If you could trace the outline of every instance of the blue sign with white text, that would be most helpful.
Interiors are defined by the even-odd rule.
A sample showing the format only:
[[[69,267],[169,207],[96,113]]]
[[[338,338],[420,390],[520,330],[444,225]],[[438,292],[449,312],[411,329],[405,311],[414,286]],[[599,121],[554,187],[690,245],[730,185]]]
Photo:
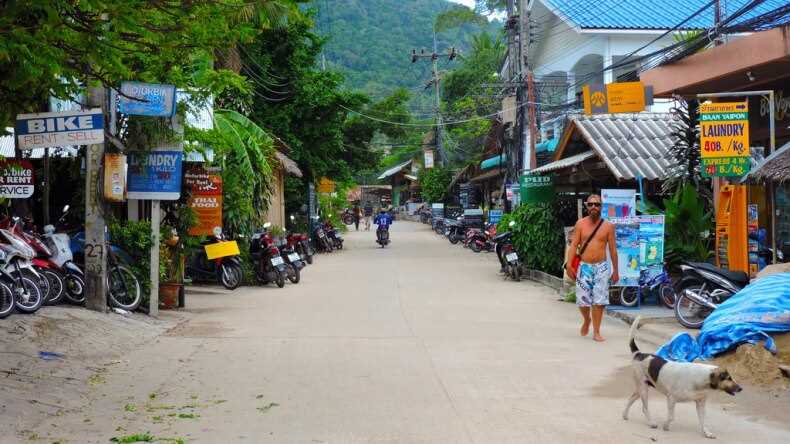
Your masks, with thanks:
[[[160,117],[171,117],[175,114],[176,106],[176,90],[174,85],[155,84],[151,84],[135,82],[123,82],[121,86],[119,98],[119,112],[124,114]]]
[[[150,151],[148,152],[130,152],[128,158],[128,173],[127,182],[129,199],[152,200],[179,200],[181,191],[182,167],[182,151]]]
[[[489,219],[489,223],[494,224],[498,224],[501,219],[503,214],[503,210],[499,209],[491,209],[493,210],[489,210],[488,219]]]

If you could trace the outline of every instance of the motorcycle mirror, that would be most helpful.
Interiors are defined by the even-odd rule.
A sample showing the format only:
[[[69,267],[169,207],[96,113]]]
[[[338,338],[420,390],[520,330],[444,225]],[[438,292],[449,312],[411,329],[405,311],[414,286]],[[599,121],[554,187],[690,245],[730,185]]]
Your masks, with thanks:
[[[266,229],[270,228],[272,226],[271,222],[266,222],[265,224],[264,222],[263,228]]]
[[[510,227],[514,227],[516,224],[516,222],[514,221],[510,221],[508,225]]]
[[[460,221],[464,219],[462,218],[464,217],[460,216],[455,219]]]
[[[67,213],[70,208],[70,205],[65,205],[63,208],[62,213]]]
[[[213,228],[213,233],[215,237],[220,237],[222,234],[222,228],[217,226]]]

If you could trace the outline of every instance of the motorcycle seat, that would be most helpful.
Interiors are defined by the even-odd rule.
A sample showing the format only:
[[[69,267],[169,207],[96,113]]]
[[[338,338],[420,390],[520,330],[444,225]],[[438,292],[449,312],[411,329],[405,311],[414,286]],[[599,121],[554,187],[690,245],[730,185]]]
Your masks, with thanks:
[[[749,283],[750,279],[747,273],[740,271],[732,271],[720,268],[708,263],[690,263],[692,266],[703,269],[710,272],[715,273],[727,279],[732,281],[737,284],[744,286]]]
[[[494,236],[492,240],[495,242],[500,242],[504,241],[510,237],[512,233],[508,232],[503,232],[505,233],[496,234],[498,235]]]

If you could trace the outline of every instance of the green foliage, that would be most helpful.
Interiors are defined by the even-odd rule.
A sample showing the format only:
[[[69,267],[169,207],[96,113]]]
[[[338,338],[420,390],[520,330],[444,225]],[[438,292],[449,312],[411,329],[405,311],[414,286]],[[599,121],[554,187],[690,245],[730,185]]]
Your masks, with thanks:
[[[483,27],[489,24],[487,18],[481,15],[477,14],[474,10],[462,5],[454,5],[451,9],[438,15],[435,20],[435,30],[438,32],[445,31],[453,28],[457,28],[465,24],[473,23]]]
[[[343,73],[348,87],[366,92],[375,98],[383,98],[399,87],[420,91],[412,98],[411,105],[425,112],[430,112],[433,105],[433,93],[431,89],[423,90],[422,86],[430,77],[431,63],[424,61],[412,64],[409,59],[412,49],[432,51],[434,26],[437,16],[457,5],[444,0],[327,0],[318,4],[320,11],[316,19],[319,34],[329,36],[325,51],[327,66]],[[448,50],[452,45],[462,54],[469,50],[472,36],[481,30],[481,24],[465,23],[460,26],[445,30],[438,30],[436,34],[439,51]],[[484,24],[484,29],[491,33],[502,33],[502,23],[497,21]],[[443,60],[440,65],[443,70],[446,62],[451,67],[456,63]],[[386,42],[386,44],[377,44],[373,42]]]
[[[434,168],[420,170],[419,175],[419,181],[423,200],[427,202],[442,202],[445,198],[447,193],[447,189],[453,177],[453,172],[447,168],[434,167]]]
[[[502,233],[512,230],[509,226],[509,222],[516,220],[513,213],[504,213],[501,218],[497,225],[497,233]]]
[[[136,221],[111,219],[108,224],[111,243],[131,256],[132,263],[127,264],[139,281],[141,285],[144,307],[150,293],[151,288],[150,277],[150,252],[152,245],[150,221]],[[167,276],[166,262],[160,260],[160,280],[165,280]],[[164,226],[159,238],[164,239],[170,236]]]
[[[687,184],[691,184],[699,191],[703,193],[702,197],[710,204],[712,204],[712,195],[710,191],[710,180],[701,176],[700,133],[700,125],[699,102],[695,100],[686,101],[678,96],[671,111],[675,119],[671,125],[672,132],[671,136],[673,144],[669,151],[669,155],[673,159],[672,166],[667,170],[661,190],[667,193],[674,193],[682,188]]]
[[[551,204],[521,204],[511,215],[512,220],[516,220],[516,225],[509,230],[513,232],[513,242],[525,267],[529,269],[533,269],[560,276],[564,255],[564,236],[562,226],[556,218],[557,213]]]
[[[211,80],[211,75],[198,79],[193,77],[195,60],[206,54],[229,49],[241,41],[249,41],[258,31],[255,23],[242,21],[236,14],[240,7],[250,2],[243,0],[215,0],[195,2],[173,2],[134,0],[90,0],[84,1],[53,0],[4,2],[0,6],[0,83],[0,129],[10,125],[17,113],[43,111],[50,95],[65,99],[73,97],[87,85],[99,83],[116,88],[124,79],[173,84],[196,89],[211,89],[199,80]]]
[[[710,247],[710,234],[713,227],[713,212],[707,210],[704,202],[694,187],[687,183],[675,193],[672,198],[663,200],[666,210],[666,237],[665,258],[667,263],[674,267],[684,260],[704,262],[710,258],[712,253]]]

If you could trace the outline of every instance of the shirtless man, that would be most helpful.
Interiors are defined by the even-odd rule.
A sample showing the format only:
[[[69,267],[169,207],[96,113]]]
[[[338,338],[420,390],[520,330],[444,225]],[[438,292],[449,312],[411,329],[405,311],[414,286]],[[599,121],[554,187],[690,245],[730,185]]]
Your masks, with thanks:
[[[600,333],[600,328],[604,307],[609,303],[609,285],[619,280],[617,251],[616,250],[614,226],[606,221],[601,221],[601,197],[597,195],[590,195],[586,203],[589,215],[577,221],[569,251],[571,255],[567,262],[567,271],[570,277],[576,281],[576,300],[583,319],[583,323],[580,332],[583,337],[588,335],[592,314],[593,336],[594,341],[601,342],[605,340]],[[582,254],[581,263],[578,270],[573,269],[571,265],[571,259],[592,234],[599,222],[603,223]],[[605,254],[608,245],[612,265],[611,270]]]

